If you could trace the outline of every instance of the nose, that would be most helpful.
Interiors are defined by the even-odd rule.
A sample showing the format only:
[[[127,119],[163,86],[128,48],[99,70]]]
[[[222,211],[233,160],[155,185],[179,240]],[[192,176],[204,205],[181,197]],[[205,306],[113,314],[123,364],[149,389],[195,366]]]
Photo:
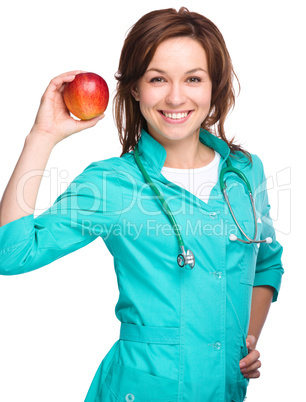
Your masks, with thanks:
[[[186,95],[185,95],[183,87],[178,83],[172,83],[168,88],[168,94],[167,92],[166,102],[174,106],[180,105],[185,103],[186,99]]]

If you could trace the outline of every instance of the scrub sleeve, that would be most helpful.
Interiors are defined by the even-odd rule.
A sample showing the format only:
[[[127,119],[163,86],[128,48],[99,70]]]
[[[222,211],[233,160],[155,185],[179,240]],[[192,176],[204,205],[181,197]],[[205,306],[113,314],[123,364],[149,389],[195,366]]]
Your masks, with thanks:
[[[271,207],[269,202],[267,190],[267,182],[263,165],[260,159],[256,156],[257,159],[260,165],[261,178],[255,192],[255,197],[258,197],[261,201],[261,208],[257,212],[261,221],[261,238],[264,239],[268,237],[272,237],[272,243],[263,243],[259,246],[256,264],[255,276],[253,286],[259,286],[268,285],[274,287],[274,292],[272,302],[276,301],[278,297],[278,293],[281,285],[282,276],[284,272],[281,261],[283,251],[283,247],[279,243],[276,238],[275,229],[270,214]]]
[[[58,197],[51,208],[42,214],[35,218],[33,214],[18,219],[0,227],[0,275],[14,275],[29,272],[46,265],[70,253],[87,245],[98,237],[108,236],[109,232],[120,218],[122,203],[120,185],[115,172],[108,167],[103,169],[103,162],[94,162],[87,167],[70,185],[65,192]]]

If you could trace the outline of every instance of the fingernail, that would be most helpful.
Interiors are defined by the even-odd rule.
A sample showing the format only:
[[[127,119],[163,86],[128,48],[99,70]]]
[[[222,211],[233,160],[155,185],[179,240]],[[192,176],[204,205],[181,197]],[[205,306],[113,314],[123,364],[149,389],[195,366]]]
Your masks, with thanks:
[[[250,345],[250,343],[248,342],[246,342],[246,346],[249,347]]]
[[[246,367],[246,363],[244,362],[240,362],[240,368]]]

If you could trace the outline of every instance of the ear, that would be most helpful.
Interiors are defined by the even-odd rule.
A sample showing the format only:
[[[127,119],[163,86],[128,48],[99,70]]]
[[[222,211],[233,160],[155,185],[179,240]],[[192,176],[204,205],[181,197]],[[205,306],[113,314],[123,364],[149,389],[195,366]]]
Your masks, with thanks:
[[[139,101],[139,93],[137,87],[133,87],[131,91],[132,94],[136,101]]]

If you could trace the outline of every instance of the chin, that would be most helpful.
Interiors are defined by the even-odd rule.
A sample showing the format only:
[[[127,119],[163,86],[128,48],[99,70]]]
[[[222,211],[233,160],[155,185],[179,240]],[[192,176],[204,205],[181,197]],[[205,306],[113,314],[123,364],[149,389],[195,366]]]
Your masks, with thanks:
[[[177,129],[176,132],[172,133],[170,133],[165,130],[166,131],[160,132],[160,130],[156,136],[156,134],[155,133],[155,137],[157,136],[157,140],[159,138],[164,138],[168,140],[175,141],[177,141],[185,139],[194,135],[198,130],[195,130],[192,132],[185,133],[187,132],[185,131],[180,134]],[[154,138],[154,133],[153,136]]]

